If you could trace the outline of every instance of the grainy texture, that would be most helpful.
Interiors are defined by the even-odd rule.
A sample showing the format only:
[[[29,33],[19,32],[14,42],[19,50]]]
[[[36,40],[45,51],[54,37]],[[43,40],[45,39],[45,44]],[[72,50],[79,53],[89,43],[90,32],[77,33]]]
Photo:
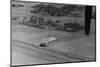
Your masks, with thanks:
[[[59,12],[53,16],[47,14],[43,15],[43,13],[39,12],[38,13],[30,12],[32,10],[33,12],[35,4],[36,5],[41,3],[24,2],[20,2],[14,1],[10,4],[12,4],[12,14],[11,23],[12,27],[11,31],[12,35],[11,34],[12,48],[12,65],[22,65],[39,64],[56,63],[69,62],[73,62],[90,61],[95,61],[95,51],[96,47],[95,40],[95,19],[91,19],[91,24],[90,35],[88,36],[84,34],[84,9],[79,8],[81,9],[78,11],[81,11],[80,14],[78,16],[73,14],[68,13],[68,16],[67,14],[63,16],[62,15],[64,14],[60,14],[60,16],[58,16]],[[45,47],[42,47],[39,45],[43,39],[50,37],[52,37],[52,36],[57,38],[58,39],[54,41],[47,44],[49,46]],[[81,28],[77,25],[82,26],[82,29],[75,31],[76,32],[63,30],[64,23],[70,23],[68,24],[76,23],[76,28],[75,25],[70,25],[69,26],[70,27],[69,30],[72,30],[72,28],[76,29]],[[57,10],[62,6],[64,5],[62,4],[49,4],[57,7],[58,6]],[[37,20],[33,20],[35,19],[30,17],[34,16],[37,17]],[[76,7],[73,7],[70,5],[68,5],[74,9]],[[42,19],[38,19],[38,17],[42,17]],[[81,7],[77,5],[75,5],[78,7]],[[83,8],[84,8],[84,6],[80,6]],[[72,10],[70,9],[68,10],[70,10],[69,12]],[[68,25],[66,25],[67,28]],[[77,14],[77,9],[76,12]],[[42,4],[44,4],[43,2]],[[95,15],[94,13],[93,15]],[[44,18],[44,22],[43,20]],[[56,24],[55,22],[56,20]],[[71,26],[75,26],[73,27]],[[46,8],[47,10],[47,7]],[[66,10],[67,12],[67,9]],[[52,11],[51,12],[52,14]]]

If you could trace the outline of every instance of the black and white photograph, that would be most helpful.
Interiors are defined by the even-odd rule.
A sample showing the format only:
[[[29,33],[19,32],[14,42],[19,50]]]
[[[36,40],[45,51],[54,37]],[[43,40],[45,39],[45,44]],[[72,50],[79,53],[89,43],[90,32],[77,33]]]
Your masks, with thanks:
[[[94,5],[73,4],[63,3],[44,2],[34,1],[11,0],[10,6],[11,10],[11,23],[10,21],[11,27],[11,65],[14,66],[21,66],[40,65],[53,64],[57,64],[66,63],[64,64],[71,63],[90,62],[95,62],[96,60],[96,6]]]

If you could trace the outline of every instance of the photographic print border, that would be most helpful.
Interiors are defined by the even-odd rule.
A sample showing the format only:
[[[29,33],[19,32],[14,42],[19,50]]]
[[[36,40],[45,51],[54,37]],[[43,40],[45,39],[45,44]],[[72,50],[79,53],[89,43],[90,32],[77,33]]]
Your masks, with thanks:
[[[16,65],[12,66],[12,38],[11,40],[12,36],[12,25],[11,20],[12,16],[11,18],[12,14],[12,11],[11,4],[13,0],[10,0],[10,66],[12,67],[25,66],[32,66],[41,65],[45,65],[58,64],[63,64],[72,63],[76,63],[89,62],[96,62],[96,24],[98,23],[95,23],[95,60],[93,61],[87,61],[73,62],[69,62],[55,63],[51,63],[39,64],[35,64],[21,65]],[[56,3],[50,2],[46,2],[32,1],[24,1],[20,0],[22,1],[16,0],[13,1],[20,2],[25,2],[38,3],[47,3],[51,4],[49,3],[53,4],[51,3],[56,4],[68,4],[66,3]],[[72,4],[75,5],[84,5],[86,4]],[[96,8],[96,5],[86,5],[87,6],[95,6]],[[95,8],[95,10],[96,10],[96,9]],[[96,22],[96,21],[95,20],[95,22]]]

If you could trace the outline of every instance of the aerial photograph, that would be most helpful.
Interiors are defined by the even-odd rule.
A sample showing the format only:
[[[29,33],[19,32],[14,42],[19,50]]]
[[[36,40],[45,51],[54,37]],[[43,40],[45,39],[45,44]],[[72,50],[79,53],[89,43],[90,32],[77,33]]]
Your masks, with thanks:
[[[29,1],[15,0],[11,0],[11,7],[10,5],[11,11],[11,53],[11,65],[14,66],[36,65],[56,64],[65,63],[67,64],[68,63],[88,62],[92,62],[96,61],[96,6],[94,5],[73,4],[61,3],[57,3],[41,2]]]

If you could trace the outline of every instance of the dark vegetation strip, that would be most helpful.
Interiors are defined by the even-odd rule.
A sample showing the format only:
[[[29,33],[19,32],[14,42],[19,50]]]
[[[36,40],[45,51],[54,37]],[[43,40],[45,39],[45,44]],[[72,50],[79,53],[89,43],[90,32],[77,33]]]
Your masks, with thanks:
[[[46,19],[42,17],[38,17],[33,15],[33,16],[28,17],[24,17],[23,21],[21,22],[20,23],[20,24],[30,26],[31,27],[35,27],[43,29],[54,30],[64,31],[71,32],[75,32],[80,31],[84,29],[84,26],[81,25],[76,22],[68,23],[63,23],[62,25],[62,21],[58,20],[55,20],[55,21],[51,19],[48,19],[44,20]]]
[[[80,12],[84,12],[84,6],[70,5],[66,4],[68,5],[59,5],[62,7],[58,7],[54,5],[56,4],[47,4],[47,5],[40,3],[42,4],[38,4],[31,7],[31,8],[35,9],[31,11],[31,13],[35,13],[44,15],[48,16],[46,15],[55,16],[66,16],[71,15],[74,16],[72,15],[77,16],[82,16],[78,14],[82,13]],[[72,11],[73,11],[73,12],[72,13]],[[76,11],[76,12],[75,13],[75,11]],[[78,12],[77,13],[77,11],[78,11]]]

